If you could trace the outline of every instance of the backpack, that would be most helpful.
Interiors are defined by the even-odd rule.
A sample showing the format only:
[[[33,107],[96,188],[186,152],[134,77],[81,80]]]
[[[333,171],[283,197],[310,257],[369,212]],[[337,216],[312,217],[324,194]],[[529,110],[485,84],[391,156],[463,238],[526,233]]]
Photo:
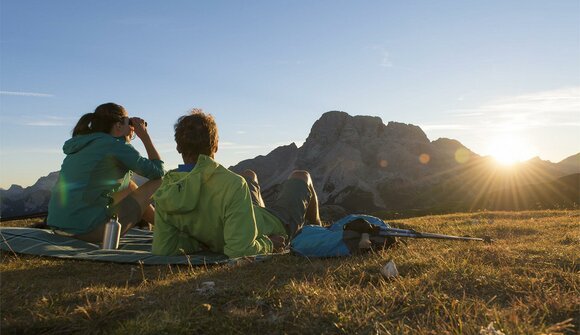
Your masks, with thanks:
[[[397,241],[395,237],[385,236],[379,236],[380,227],[390,228],[390,226],[375,216],[351,214],[337,221],[328,227],[324,227],[312,225],[306,225],[301,228],[292,240],[290,244],[291,251],[298,255],[305,257],[341,257],[359,254],[374,250],[386,249],[394,245]]]

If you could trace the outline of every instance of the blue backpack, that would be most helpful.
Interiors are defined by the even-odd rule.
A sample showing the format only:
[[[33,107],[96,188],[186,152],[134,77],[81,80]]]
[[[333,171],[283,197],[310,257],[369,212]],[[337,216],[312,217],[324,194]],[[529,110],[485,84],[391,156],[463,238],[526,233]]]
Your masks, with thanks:
[[[391,227],[380,219],[374,216],[353,214],[345,217],[337,221],[328,227],[324,227],[312,225],[305,225],[296,235],[292,240],[290,245],[291,251],[298,255],[305,257],[340,257],[363,253],[373,249],[384,249],[389,247],[396,243],[396,239],[393,237],[379,235],[380,227],[389,228]]]

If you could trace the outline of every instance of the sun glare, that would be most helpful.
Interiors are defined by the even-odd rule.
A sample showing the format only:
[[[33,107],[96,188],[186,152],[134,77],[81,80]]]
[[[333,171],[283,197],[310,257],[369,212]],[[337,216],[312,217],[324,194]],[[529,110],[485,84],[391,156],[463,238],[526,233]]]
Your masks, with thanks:
[[[499,137],[495,139],[490,143],[489,152],[497,161],[499,163],[503,165],[510,166],[516,163],[529,159],[532,155],[530,145],[522,138],[510,135],[504,135],[506,136]]]

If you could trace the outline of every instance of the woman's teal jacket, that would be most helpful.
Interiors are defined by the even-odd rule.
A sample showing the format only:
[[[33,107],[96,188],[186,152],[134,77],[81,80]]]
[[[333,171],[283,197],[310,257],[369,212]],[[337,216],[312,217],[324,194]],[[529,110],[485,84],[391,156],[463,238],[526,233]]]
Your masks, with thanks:
[[[63,151],[66,156],[61,167],[58,181],[52,190],[49,206],[47,222],[49,226],[75,235],[87,233],[106,222],[112,213],[109,207],[112,201],[111,194],[127,186],[133,171],[138,174],[149,179],[160,179],[164,173],[162,160],[150,160],[141,156],[137,150],[123,138],[116,138],[108,134],[99,132],[86,135],[78,135],[66,141],[63,147]]]

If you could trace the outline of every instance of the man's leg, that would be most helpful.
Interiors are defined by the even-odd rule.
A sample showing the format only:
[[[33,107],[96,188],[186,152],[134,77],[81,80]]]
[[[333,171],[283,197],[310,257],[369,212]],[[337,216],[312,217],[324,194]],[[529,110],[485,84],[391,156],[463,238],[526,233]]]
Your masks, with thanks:
[[[321,225],[321,222],[319,214],[319,209],[317,195],[315,190],[313,184],[310,174],[306,171],[302,170],[295,170],[290,174],[289,179],[296,179],[303,180],[307,185],[310,192],[310,198],[308,201],[308,205],[306,209],[305,218],[311,224],[317,225]]]
[[[319,216],[317,196],[310,175],[307,171],[298,170],[291,173],[288,179],[282,183],[281,189],[276,200],[266,209],[279,218],[284,225],[290,238],[292,238],[296,233],[304,225],[306,220],[311,224],[320,225],[321,222]]]
[[[248,169],[244,171],[240,174],[247,181],[252,199],[252,202],[256,205],[262,207],[266,207],[261,194],[259,183],[257,175],[254,171]]]

